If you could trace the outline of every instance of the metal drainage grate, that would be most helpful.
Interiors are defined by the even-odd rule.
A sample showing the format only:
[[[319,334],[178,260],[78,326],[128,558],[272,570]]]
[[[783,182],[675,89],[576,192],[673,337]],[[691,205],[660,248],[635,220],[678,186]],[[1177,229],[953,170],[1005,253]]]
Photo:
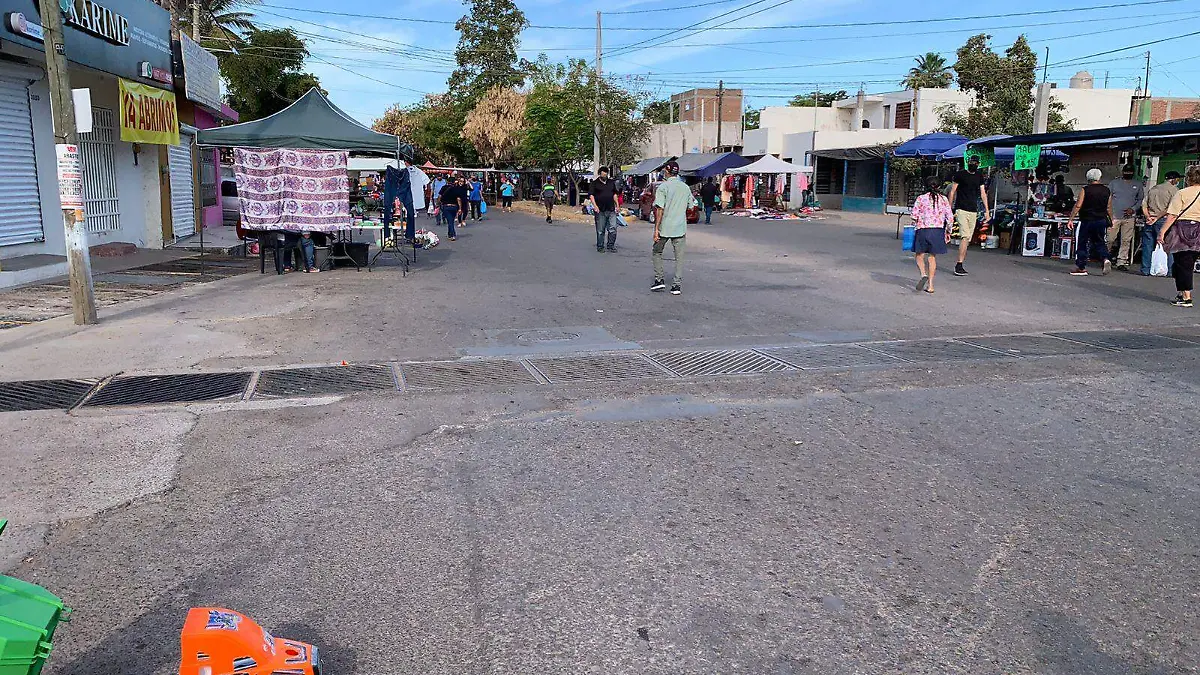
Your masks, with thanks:
[[[396,389],[395,377],[389,365],[357,365],[265,370],[261,372],[253,396],[257,398],[280,398],[353,393],[357,392]]]
[[[793,370],[791,366],[751,350],[721,350],[716,351],[682,352],[659,352],[648,355],[650,359],[681,376],[747,374],[766,373]]]
[[[224,373],[203,373],[151,376],[133,376],[116,378],[104,386],[90,399],[85,403],[85,407],[157,404],[211,401],[242,396],[251,377],[249,372],[228,372]]]
[[[573,357],[533,359],[527,361],[551,383],[668,377],[672,375],[637,353]]]
[[[404,363],[400,367],[406,389],[454,389],[493,388],[519,385],[540,384],[529,370],[519,362],[503,360],[482,361]]]
[[[801,346],[789,348],[765,349],[762,352],[801,369],[835,369],[884,365],[898,365],[902,363],[894,357],[871,351],[860,346],[851,344],[825,345]]]
[[[1073,355],[1095,353],[1102,350],[1097,347],[1054,337],[1038,335],[1008,335],[1000,336],[957,338],[958,341],[1001,352],[1016,357],[1032,357]]]
[[[97,380],[77,379],[56,379],[52,380],[0,382],[0,412],[26,411],[52,409],[69,409],[78,403],[96,384]]]
[[[1050,334],[1058,337],[1108,349],[1140,350],[1148,349],[1192,348],[1194,344],[1184,341],[1156,335],[1134,333],[1123,331],[1080,331],[1078,332],[1063,332]]]
[[[968,344],[946,340],[915,340],[877,343],[871,343],[864,346],[872,350],[907,361],[921,362],[954,361],[1007,358],[1004,354]]]

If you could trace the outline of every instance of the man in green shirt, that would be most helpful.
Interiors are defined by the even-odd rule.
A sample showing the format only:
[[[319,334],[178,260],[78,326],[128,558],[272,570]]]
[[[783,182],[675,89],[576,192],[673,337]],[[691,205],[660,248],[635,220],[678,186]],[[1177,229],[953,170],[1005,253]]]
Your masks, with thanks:
[[[673,284],[670,291],[674,295],[681,295],[682,271],[686,240],[687,210],[695,201],[689,188],[679,177],[680,167],[675,160],[667,163],[663,169],[667,179],[656,188],[654,202],[654,240],[652,258],[655,276],[651,291],[661,291],[666,289],[663,261],[663,252],[668,240],[672,244],[675,260]]]

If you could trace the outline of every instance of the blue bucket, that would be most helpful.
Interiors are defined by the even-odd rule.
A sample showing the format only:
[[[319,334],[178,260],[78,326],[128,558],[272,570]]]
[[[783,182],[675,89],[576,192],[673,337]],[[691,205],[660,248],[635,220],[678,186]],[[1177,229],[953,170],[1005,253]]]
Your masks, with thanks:
[[[902,242],[902,250],[907,251],[912,251],[914,246],[915,234],[915,225],[908,225],[903,227]]]

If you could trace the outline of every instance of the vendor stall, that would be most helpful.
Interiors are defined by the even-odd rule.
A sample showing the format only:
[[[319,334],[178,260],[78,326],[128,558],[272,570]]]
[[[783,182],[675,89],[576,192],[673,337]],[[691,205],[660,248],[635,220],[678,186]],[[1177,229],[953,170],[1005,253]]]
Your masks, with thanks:
[[[749,209],[759,207],[782,211],[790,196],[787,191],[791,188],[789,176],[797,176],[798,183],[795,187],[803,192],[808,190],[809,182],[805,174],[812,174],[812,167],[796,165],[771,155],[765,155],[759,159],[744,166],[726,169],[727,180],[736,184],[723,186],[723,194],[728,189],[734,196],[732,207],[738,207],[739,195],[742,208]]]
[[[333,105],[318,89],[313,88],[285,109],[260,120],[218,128],[200,130],[197,134],[198,146],[233,149],[236,157],[235,171],[244,229],[261,232],[260,239],[274,245],[277,273],[283,273],[281,245],[290,248],[302,232],[324,234],[330,240],[330,259],[346,259],[358,266],[366,259],[366,250],[360,252],[348,233],[352,223],[348,178],[350,152],[379,155],[397,160],[411,155],[411,147],[402,143],[398,137],[370,130]],[[410,191],[402,191],[401,198],[412,230],[415,212]]]

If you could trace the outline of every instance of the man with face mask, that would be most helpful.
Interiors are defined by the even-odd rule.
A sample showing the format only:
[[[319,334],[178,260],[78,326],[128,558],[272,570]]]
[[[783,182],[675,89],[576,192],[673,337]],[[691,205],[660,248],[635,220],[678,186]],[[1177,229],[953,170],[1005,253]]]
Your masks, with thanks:
[[[1107,232],[1107,239],[1110,250],[1119,244],[1119,250],[1116,256],[1117,270],[1127,270],[1130,262],[1132,245],[1135,229],[1137,210],[1144,200],[1144,191],[1142,182],[1133,180],[1135,171],[1133,165],[1125,165],[1122,170],[1122,177],[1111,182],[1109,186],[1112,197],[1112,211],[1114,219]]]
[[[596,252],[616,252],[615,244],[617,232],[617,183],[609,177],[608,167],[601,166],[598,170],[598,177],[591,182],[589,200],[595,213],[596,243]]]
[[[961,238],[956,266],[954,272],[955,276],[964,276],[968,274],[964,267],[969,245],[976,230],[979,206],[981,202],[985,213],[985,222],[990,220],[990,210],[982,174],[978,171],[980,163],[976,155],[969,159],[967,168],[958,171],[953,178],[952,188],[949,197]]]

